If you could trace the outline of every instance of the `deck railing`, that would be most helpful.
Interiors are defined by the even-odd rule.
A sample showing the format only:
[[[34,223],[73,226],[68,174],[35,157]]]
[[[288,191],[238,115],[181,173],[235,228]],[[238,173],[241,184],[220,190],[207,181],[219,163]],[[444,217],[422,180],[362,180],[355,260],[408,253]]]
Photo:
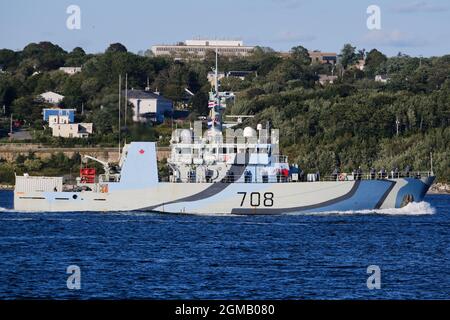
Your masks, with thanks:
[[[283,155],[273,155],[274,162],[277,163],[287,163],[287,158],[288,160],[287,156]]]
[[[388,179],[411,178],[419,179],[425,177],[429,177],[435,175],[430,171],[417,171],[413,172],[407,173],[402,172],[394,173],[390,172],[383,175],[379,173],[373,175],[369,173],[355,174],[356,175],[344,173],[337,175],[318,176],[315,174],[309,174],[315,176],[315,178],[310,180],[306,176],[300,177],[298,181],[293,181],[291,176],[286,177],[281,175],[273,176],[274,175],[261,177],[257,181],[254,176],[249,176],[245,177],[245,175],[240,176],[232,175],[226,175],[219,181],[210,181],[203,179],[202,181],[198,181],[194,178],[190,180],[189,179],[185,180],[173,181],[175,183],[245,183],[288,183],[305,182],[330,181],[335,181],[339,182],[361,180],[384,180]],[[160,178],[161,182],[171,181],[172,180],[165,178]]]
[[[388,179],[411,178],[415,178],[419,179],[423,177],[429,177],[434,175],[434,173],[430,171],[412,171],[408,173],[406,172],[394,172],[387,172],[381,173],[382,172],[371,173],[367,173],[367,172],[359,174],[357,173],[341,173],[337,175],[327,175],[319,178],[320,181],[343,181],[366,180],[377,180]]]

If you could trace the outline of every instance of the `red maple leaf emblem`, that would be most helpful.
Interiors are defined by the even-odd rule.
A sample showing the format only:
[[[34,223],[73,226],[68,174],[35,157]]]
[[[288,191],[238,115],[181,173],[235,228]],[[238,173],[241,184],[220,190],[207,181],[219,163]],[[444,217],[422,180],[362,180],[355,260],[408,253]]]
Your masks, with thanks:
[[[139,152],[140,154],[144,154],[146,152],[142,149],[140,149]]]

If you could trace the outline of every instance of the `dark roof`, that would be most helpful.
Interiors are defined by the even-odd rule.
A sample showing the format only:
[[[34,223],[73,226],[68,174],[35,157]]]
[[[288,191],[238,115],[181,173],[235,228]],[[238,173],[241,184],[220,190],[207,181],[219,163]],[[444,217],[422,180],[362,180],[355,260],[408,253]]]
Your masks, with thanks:
[[[246,76],[254,72],[252,71],[242,71],[238,70],[236,71],[229,71],[227,74],[227,76],[232,76],[239,77]]]
[[[133,90],[128,90],[128,92],[127,94],[129,99],[156,99],[170,101],[171,103],[171,100],[166,98],[162,96],[149,91],[139,90],[131,89]]]

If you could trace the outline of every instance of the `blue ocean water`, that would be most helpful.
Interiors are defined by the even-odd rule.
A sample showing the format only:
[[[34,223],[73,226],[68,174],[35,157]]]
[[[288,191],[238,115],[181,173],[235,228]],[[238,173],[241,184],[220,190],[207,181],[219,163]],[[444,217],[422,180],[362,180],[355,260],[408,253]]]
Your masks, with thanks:
[[[146,213],[21,213],[12,211],[12,192],[0,191],[0,216],[0,299],[24,298],[83,299],[99,298],[220,299],[421,299],[450,298],[450,195],[430,195],[425,198],[426,203],[415,204],[406,210],[389,210],[377,212],[350,212],[319,215],[241,216],[199,216]],[[81,271],[81,290],[69,290],[66,285],[68,265],[78,265]],[[368,265],[378,265],[381,270],[381,289],[368,290],[366,283]]]

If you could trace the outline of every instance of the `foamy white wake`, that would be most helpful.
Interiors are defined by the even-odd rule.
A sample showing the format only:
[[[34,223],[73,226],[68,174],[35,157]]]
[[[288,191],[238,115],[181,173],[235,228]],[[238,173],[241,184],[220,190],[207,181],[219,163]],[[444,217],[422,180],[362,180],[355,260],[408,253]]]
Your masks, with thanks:
[[[381,209],[361,210],[335,211],[318,212],[314,212],[306,213],[307,216],[311,214],[318,215],[322,215],[337,214],[341,215],[358,214],[371,214],[394,215],[429,215],[433,214],[437,211],[427,202],[421,201],[423,202],[414,202],[410,203],[404,207],[400,208]],[[124,215],[147,215],[150,213],[128,212]],[[231,216],[235,217],[237,215],[231,214],[214,214],[212,213],[207,216]],[[14,212],[14,210],[8,208],[0,207],[0,212]],[[294,215],[305,214],[300,212],[301,213],[288,213],[288,215]]]
[[[318,212],[313,214],[344,214],[342,215],[349,214],[371,214],[394,215],[427,215],[434,214],[436,210],[427,202],[421,201],[423,202],[413,202],[401,208],[378,209],[364,210],[335,211],[323,212]]]

